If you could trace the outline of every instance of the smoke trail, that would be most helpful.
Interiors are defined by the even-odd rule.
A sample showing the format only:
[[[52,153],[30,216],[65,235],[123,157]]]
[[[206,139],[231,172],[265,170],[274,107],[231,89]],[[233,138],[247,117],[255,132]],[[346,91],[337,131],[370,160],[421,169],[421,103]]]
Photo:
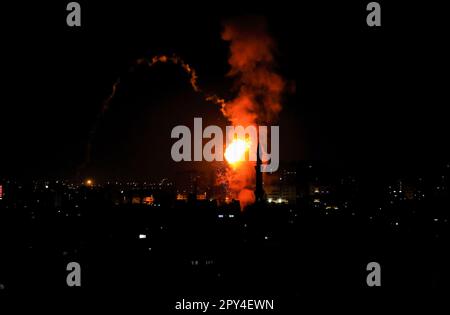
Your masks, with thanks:
[[[158,55],[160,56],[155,56],[148,60],[149,59],[142,58],[137,60],[135,64],[141,65],[146,64],[149,68],[159,63],[171,63],[180,66],[190,77],[190,83],[192,87],[195,92],[200,92],[197,82],[198,77],[195,70],[189,64],[185,63],[183,59],[175,55],[170,56],[162,55]]]
[[[170,56],[164,55],[157,55],[150,58],[151,59],[143,58],[137,59],[129,69],[129,71],[134,69],[137,66],[146,66],[150,68],[157,64],[163,63],[169,63],[180,66],[187,75],[188,73],[190,84],[193,90],[198,93],[202,93],[202,92],[197,83],[198,77],[194,68],[193,68],[181,58],[175,54]],[[103,102],[101,109],[90,131],[87,143],[85,160],[78,170],[78,175],[90,162],[91,156],[92,142],[97,132],[98,127],[105,114],[109,109],[114,98],[121,84],[121,79],[119,76],[112,86],[111,93]],[[204,98],[217,104],[224,103],[222,99],[214,95],[205,95]]]
[[[144,65],[150,68],[159,63],[169,63],[180,66],[188,75],[191,86],[195,92],[201,93],[206,101],[219,105],[224,116],[235,126],[240,125],[245,127],[250,125],[267,124],[274,121],[281,110],[281,97],[286,84],[282,77],[274,71],[275,62],[274,55],[276,48],[275,42],[267,31],[266,19],[260,17],[233,19],[224,23],[223,40],[230,42],[230,56],[228,62],[231,68],[227,75],[234,79],[237,96],[228,102],[214,94],[204,93],[199,87],[197,81],[198,77],[195,70],[181,58],[175,55],[170,56],[164,55],[153,56],[149,59],[143,58],[136,60],[132,67]],[[233,193],[233,197],[240,200],[241,208],[254,202],[255,198],[253,191],[255,178],[254,162],[244,162],[236,168],[227,168],[225,177],[219,177],[218,181],[222,183],[226,182]],[[104,115],[108,110],[120,86],[120,77],[113,84],[111,93],[104,101],[101,110],[93,127],[90,132],[86,152],[86,160],[83,167],[90,163],[91,144],[98,126]]]
[[[137,59],[134,63],[129,70],[133,70],[136,65],[138,66],[145,65],[150,68],[159,63],[171,63],[175,65],[179,65],[189,76],[189,80],[192,87],[195,92],[200,92],[197,82],[198,77],[195,70],[181,58],[176,55],[169,56],[163,55],[157,55],[149,59],[143,58]],[[108,110],[112,101],[114,98],[120,84],[120,76],[113,85],[111,94],[107,97],[103,103],[102,109],[99,118],[101,119]]]

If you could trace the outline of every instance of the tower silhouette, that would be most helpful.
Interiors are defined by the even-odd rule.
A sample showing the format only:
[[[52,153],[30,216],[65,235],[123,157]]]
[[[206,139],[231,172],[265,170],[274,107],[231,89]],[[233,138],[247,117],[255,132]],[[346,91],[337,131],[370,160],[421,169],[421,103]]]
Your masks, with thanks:
[[[258,203],[262,203],[265,199],[265,193],[263,187],[262,170],[261,172],[262,161],[260,157],[260,149],[259,140],[258,138],[257,153],[257,159],[255,169],[256,173],[255,194],[255,202]]]

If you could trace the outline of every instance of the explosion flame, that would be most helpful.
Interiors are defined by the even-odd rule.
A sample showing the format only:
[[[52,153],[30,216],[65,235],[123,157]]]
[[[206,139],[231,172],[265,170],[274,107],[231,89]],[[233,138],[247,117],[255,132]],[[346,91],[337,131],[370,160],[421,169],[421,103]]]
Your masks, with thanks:
[[[230,42],[230,55],[228,62],[231,68],[227,76],[235,78],[235,87],[238,92],[237,96],[233,100],[225,102],[220,99],[211,99],[221,106],[222,114],[235,126],[256,126],[261,123],[268,124],[277,119],[278,114],[281,110],[281,98],[285,85],[283,78],[274,71],[274,52],[276,48],[275,40],[267,33],[266,19],[260,17],[245,17],[224,22],[223,40]],[[232,143],[225,149],[225,156],[231,167],[227,171],[226,178],[233,197],[240,201],[241,209],[255,201],[254,189],[255,185],[255,162],[243,161],[243,157],[248,150],[249,145],[241,138]]]
[[[224,154],[225,158],[230,165],[234,168],[235,168],[242,162],[246,160],[246,155],[249,151],[250,150],[251,144],[250,140],[236,139],[234,139],[227,147]]]
[[[165,55],[154,56],[149,59],[145,58],[138,59],[130,69],[143,65],[150,68],[159,63],[171,63],[180,66],[189,76],[190,84],[195,92],[202,93],[206,101],[219,105],[224,116],[230,121],[233,126],[256,126],[260,123],[268,124],[274,121],[281,110],[281,98],[285,85],[283,78],[274,71],[274,52],[276,48],[275,42],[267,32],[266,21],[263,17],[247,17],[228,21],[224,23],[223,40],[230,42],[230,56],[228,62],[231,68],[227,76],[235,78],[235,88],[238,92],[236,98],[226,101],[214,94],[206,94],[199,87],[197,81],[198,77],[195,70],[181,58],[176,55],[169,56]],[[234,139],[225,150],[224,156],[229,166],[226,171],[225,177],[219,177],[218,182],[227,184],[230,190],[231,197],[240,201],[241,209],[255,201],[254,191],[255,181],[255,162],[251,162],[246,159],[251,143],[246,139]],[[88,139],[85,163],[81,168],[89,164],[92,138],[95,134],[98,124],[108,109],[121,83],[120,76],[113,85],[111,94],[106,98]]]

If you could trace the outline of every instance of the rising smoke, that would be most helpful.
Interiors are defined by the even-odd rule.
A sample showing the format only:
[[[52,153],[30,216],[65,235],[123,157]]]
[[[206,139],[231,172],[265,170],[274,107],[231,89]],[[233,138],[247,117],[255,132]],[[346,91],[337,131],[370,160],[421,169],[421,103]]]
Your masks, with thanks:
[[[270,123],[277,119],[277,115],[281,110],[281,98],[285,83],[281,76],[274,71],[275,64],[274,59],[274,53],[276,49],[275,41],[267,32],[266,20],[261,17],[251,17],[232,20],[224,23],[224,30],[222,34],[222,39],[230,42],[230,56],[228,61],[231,67],[228,76],[235,79],[235,87],[238,91],[238,96],[223,107],[223,114],[235,125],[244,125]]]
[[[168,63],[180,66],[189,77],[190,84],[194,91],[202,94],[205,100],[220,106],[222,113],[230,122],[234,126],[256,126],[260,124],[269,125],[276,121],[278,114],[281,110],[281,98],[285,85],[285,81],[274,69],[275,65],[274,54],[276,50],[276,43],[267,31],[267,21],[262,17],[244,17],[223,22],[224,29],[222,33],[222,39],[230,43],[230,56],[228,60],[230,70],[227,75],[234,80],[234,89],[238,95],[229,102],[214,94],[205,93],[198,85],[196,71],[178,55],[159,55],[148,58],[140,58],[130,67],[130,71],[137,66],[145,66],[151,69],[154,65]],[[240,200],[241,208],[254,202],[255,162],[244,161],[236,167],[229,166],[224,174],[218,177],[218,183],[226,183],[230,190],[231,197]],[[110,107],[117,91],[120,87],[121,81],[120,76],[112,86],[111,93],[104,101],[100,112],[90,132],[86,152],[86,159],[80,170],[90,163],[90,154],[93,140],[99,124]]]
[[[263,17],[245,17],[224,22],[224,29],[222,35],[223,40],[230,42],[230,55],[228,62],[231,68],[227,75],[234,79],[234,86],[238,95],[230,101],[219,103],[222,107],[222,114],[235,126],[241,125],[245,127],[251,125],[256,126],[260,124],[269,125],[277,120],[278,115],[282,108],[281,103],[282,93],[285,87],[285,82],[281,76],[274,71],[275,64],[274,55],[276,48],[276,43],[267,31],[267,23]],[[225,178],[234,197],[238,198],[242,209],[255,201],[254,191],[255,175],[255,163],[245,161],[235,168],[228,168]]]

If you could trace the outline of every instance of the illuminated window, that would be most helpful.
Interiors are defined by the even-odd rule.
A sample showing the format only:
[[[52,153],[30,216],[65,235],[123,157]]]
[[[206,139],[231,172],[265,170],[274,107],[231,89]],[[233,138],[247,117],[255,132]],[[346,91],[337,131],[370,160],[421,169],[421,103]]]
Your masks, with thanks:
[[[188,195],[184,193],[182,194],[178,193],[180,194],[177,194],[176,199],[178,200],[187,201],[188,199]]]

